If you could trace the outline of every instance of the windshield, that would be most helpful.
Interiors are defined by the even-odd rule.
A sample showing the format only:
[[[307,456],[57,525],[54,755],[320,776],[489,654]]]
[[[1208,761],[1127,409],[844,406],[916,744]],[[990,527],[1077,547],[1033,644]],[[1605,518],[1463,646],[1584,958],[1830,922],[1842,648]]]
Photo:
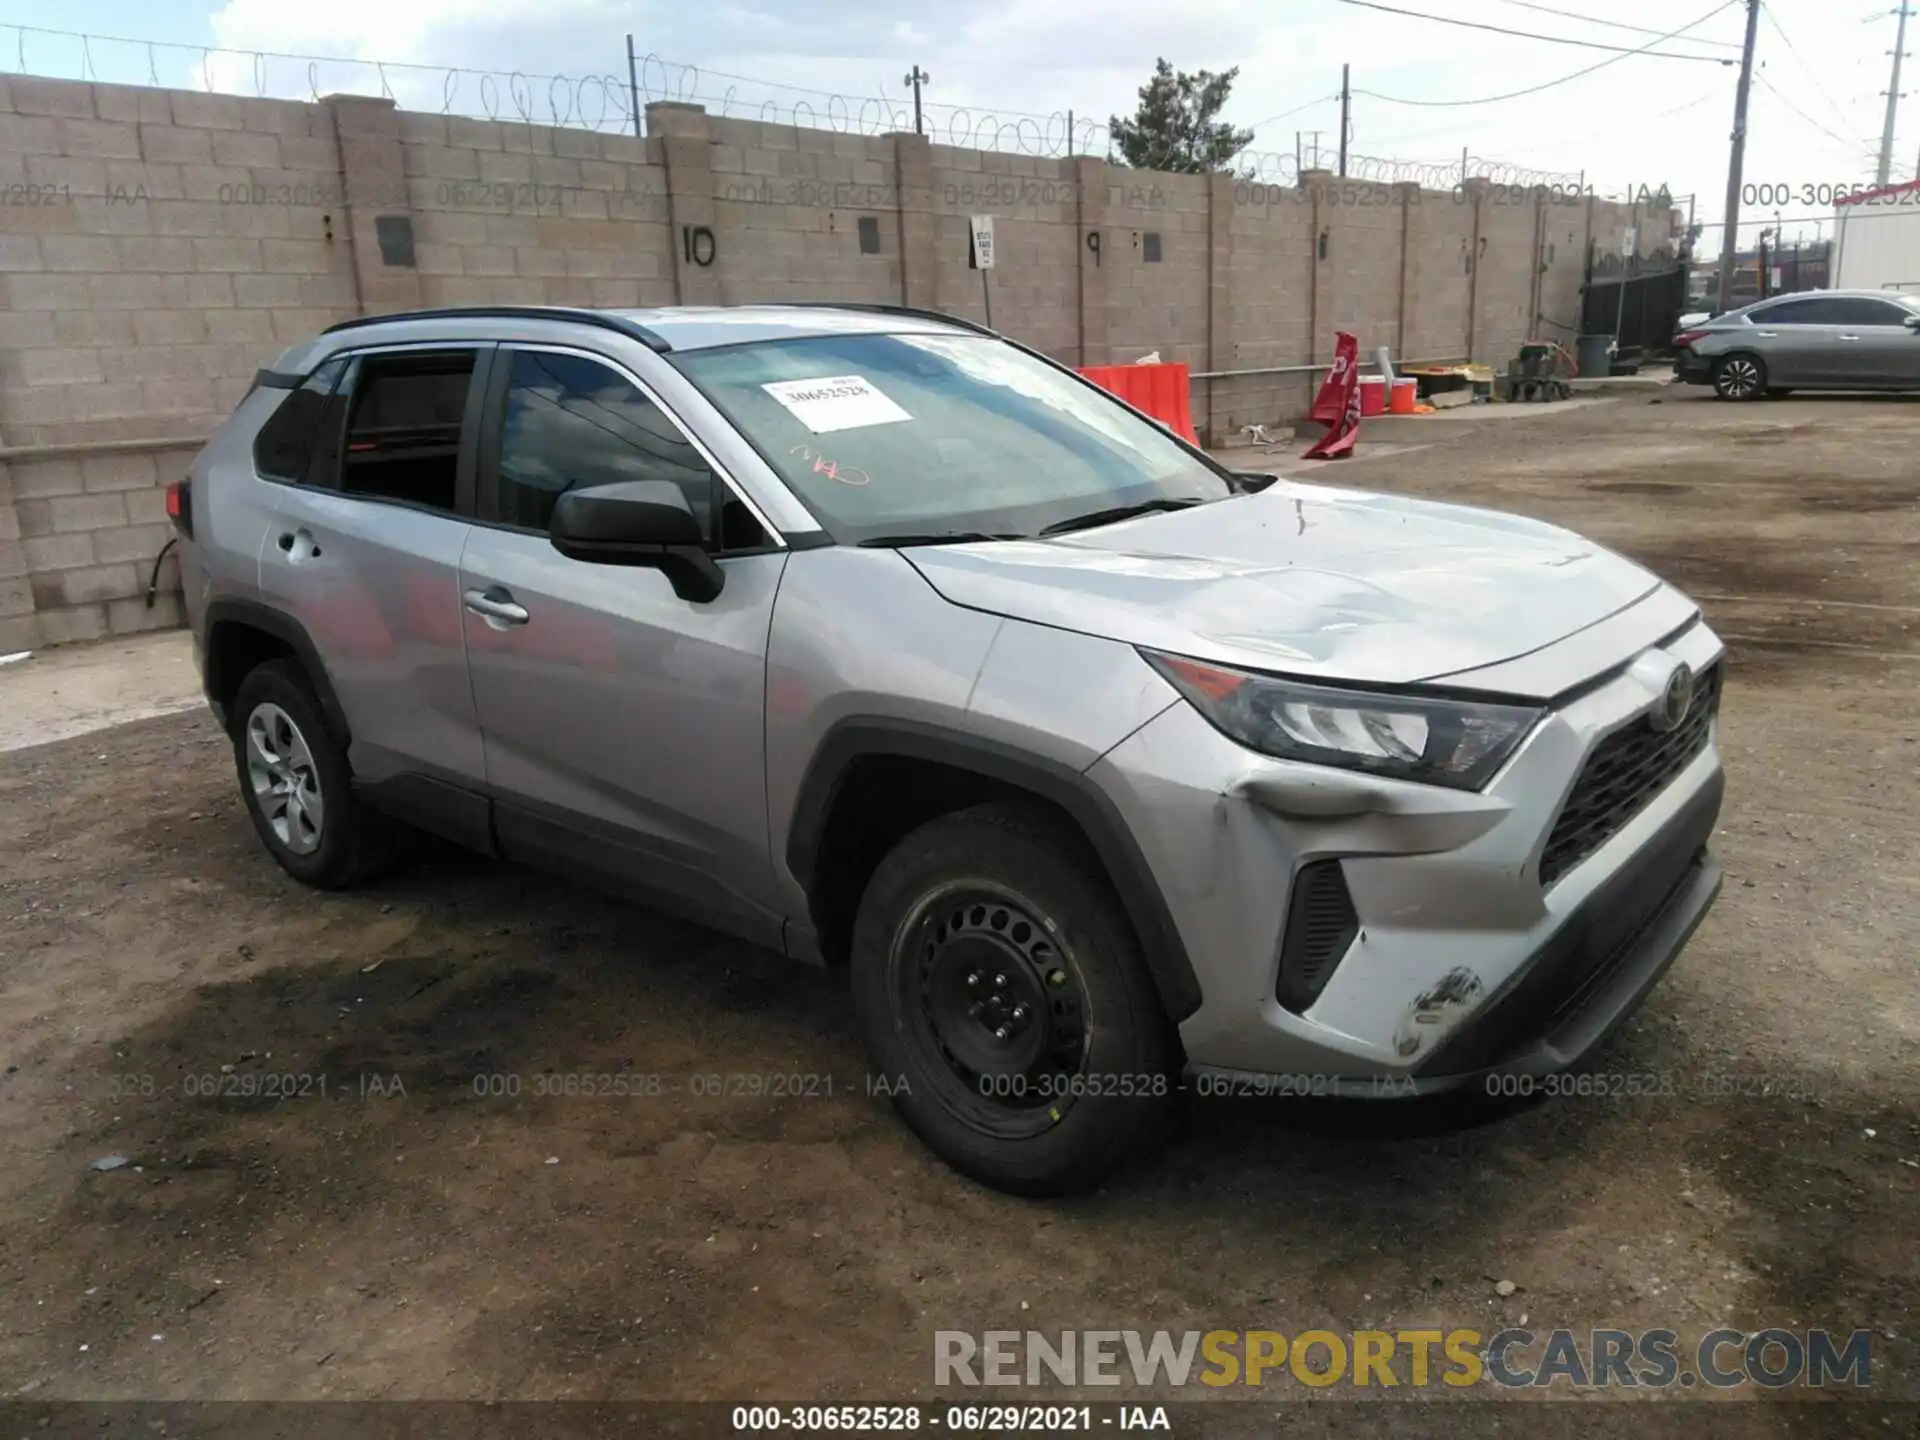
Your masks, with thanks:
[[[671,358],[762,453],[839,542],[857,543],[908,534],[1029,535],[1098,511],[1143,505],[1214,500],[1232,494],[1231,482],[1177,444],[1165,431],[1067,374],[993,337],[943,334],[866,334],[751,343],[676,354]]]

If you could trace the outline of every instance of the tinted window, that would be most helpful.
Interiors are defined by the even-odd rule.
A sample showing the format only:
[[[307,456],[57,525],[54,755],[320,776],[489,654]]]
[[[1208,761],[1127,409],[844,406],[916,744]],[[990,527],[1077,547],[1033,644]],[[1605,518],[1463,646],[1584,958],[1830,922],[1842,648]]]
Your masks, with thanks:
[[[1756,324],[1779,325],[1797,324],[1822,325],[1842,323],[1837,317],[1836,302],[1826,298],[1807,298],[1784,301],[1752,311],[1749,318]]]
[[[320,367],[299,387],[287,394],[259,431],[254,444],[255,470],[264,477],[296,483],[306,478],[320,425],[329,397],[346,366],[344,360],[333,360]]]
[[[1835,299],[1832,303],[1840,317],[1835,323],[1859,326],[1900,326],[1912,312],[1899,305],[1890,302],[1866,298]]]
[[[754,548],[767,542],[746,508],[733,498],[698,450],[650,398],[612,368],[581,356],[520,350],[514,354],[505,400],[499,464],[499,519],[509,524],[546,530],[557,498],[569,489],[644,480],[665,481],[678,485],[712,545],[716,499],[723,505],[722,549]]]
[[[474,356],[469,352],[367,356],[354,361],[344,386],[347,414],[338,483],[345,492],[451,511],[456,508],[458,456]]]

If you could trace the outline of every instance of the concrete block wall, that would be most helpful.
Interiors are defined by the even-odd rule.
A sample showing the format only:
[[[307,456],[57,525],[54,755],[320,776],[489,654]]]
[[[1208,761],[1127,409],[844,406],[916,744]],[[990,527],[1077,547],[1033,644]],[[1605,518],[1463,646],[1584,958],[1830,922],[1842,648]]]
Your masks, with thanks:
[[[1125,363],[1152,351],[1221,378],[1195,380],[1194,421],[1213,444],[1233,442],[1244,424],[1288,422],[1303,413],[1340,328],[1404,357],[1506,360],[1525,337],[1576,321],[1587,248],[1637,223],[1643,255],[1672,238],[1674,218],[1577,197],[1572,203],[1470,183],[1450,193],[1344,181],[1320,171],[1291,186],[1127,169],[1091,157],[1041,158],[936,145],[913,133],[856,135],[720,116],[679,102],[647,106],[644,137],[402,112],[386,99],[340,95],[312,104],[0,75],[0,521],[0,650],[178,623],[170,562],[152,608],[144,600],[153,562],[168,538],[160,493],[278,351],[345,317],[421,306],[508,303],[617,307],[785,300],[895,302],[984,319],[1067,364]],[[968,264],[969,216],[994,216],[998,262],[986,280]]]

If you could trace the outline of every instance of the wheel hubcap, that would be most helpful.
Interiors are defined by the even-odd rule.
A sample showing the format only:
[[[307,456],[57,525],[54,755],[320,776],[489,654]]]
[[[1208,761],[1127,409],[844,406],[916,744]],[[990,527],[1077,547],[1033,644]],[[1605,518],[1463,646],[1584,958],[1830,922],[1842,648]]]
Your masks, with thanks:
[[[918,1027],[946,1069],[976,1101],[998,1110],[1031,1111],[1058,1107],[1071,1097],[1061,1080],[1081,1072],[1091,1030],[1085,993],[1072,960],[1056,934],[1022,900],[976,883],[925,897],[903,928],[900,942],[909,947],[900,970],[910,993],[901,997],[917,1013]]]
[[[1757,372],[1751,362],[1740,360],[1728,362],[1725,372],[1725,389],[1727,393],[1734,396],[1743,397],[1753,392],[1758,382]]]
[[[281,707],[264,702],[252,711],[246,723],[246,761],[248,778],[255,803],[279,842],[295,854],[311,854],[321,843],[324,819],[324,801],[311,752],[298,726]]]

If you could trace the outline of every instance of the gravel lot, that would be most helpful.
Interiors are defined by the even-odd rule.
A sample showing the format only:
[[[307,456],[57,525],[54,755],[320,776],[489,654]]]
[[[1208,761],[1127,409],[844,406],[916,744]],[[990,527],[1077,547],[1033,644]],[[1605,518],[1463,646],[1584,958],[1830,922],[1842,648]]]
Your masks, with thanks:
[[[1561,1099],[1470,1129],[1440,1110],[1198,1104],[1171,1150],[1083,1202],[1033,1205],[970,1186],[928,1158],[867,1087],[843,982],[547,878],[441,852],[361,893],[313,895],[282,876],[256,844],[240,805],[226,743],[205,712],[156,718],[0,756],[0,1395],[72,1399],[894,1399],[931,1393],[935,1329],[1240,1328],[1552,1327],[1873,1329],[1878,1396],[1918,1399],[1920,920],[1920,635],[1920,403],[1806,398],[1735,407],[1672,392],[1458,431],[1445,443],[1321,468],[1312,478],[1506,507],[1578,528],[1689,587],[1732,648],[1722,734],[1731,781],[1719,844],[1728,886],[1687,953],[1596,1069],[1674,1076],[1665,1098]],[[1913,1413],[1743,1403],[1740,1433],[1906,1434]],[[675,1093],[535,1097],[544,1072],[664,1077]],[[727,1076],[827,1076],[832,1093],[777,1099],[730,1094]],[[1409,1434],[1384,1407],[1323,1406],[1330,1434]],[[1580,1433],[1646,1433],[1639,1407],[1579,1405]]]

